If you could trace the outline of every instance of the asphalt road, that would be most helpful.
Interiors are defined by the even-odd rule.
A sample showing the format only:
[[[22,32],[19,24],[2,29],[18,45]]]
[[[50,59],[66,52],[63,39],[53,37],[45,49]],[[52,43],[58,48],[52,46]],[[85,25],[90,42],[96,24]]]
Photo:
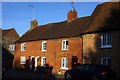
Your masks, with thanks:
[[[65,77],[61,76],[54,74],[50,74],[48,75],[34,72],[22,71],[24,70],[21,71],[22,70],[17,71],[19,70],[15,70],[9,69],[10,70],[6,70],[4,74],[3,72],[3,74],[2,78],[3,76],[2,80],[19,80],[17,79],[22,80],[64,80],[64,78]]]

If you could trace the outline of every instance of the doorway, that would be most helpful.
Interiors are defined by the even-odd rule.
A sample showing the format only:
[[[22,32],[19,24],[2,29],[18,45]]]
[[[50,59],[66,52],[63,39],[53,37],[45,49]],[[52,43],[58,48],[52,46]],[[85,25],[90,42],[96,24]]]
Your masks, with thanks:
[[[31,56],[30,63],[30,70],[34,71],[35,67],[35,60],[34,56]]]
[[[72,56],[72,69],[76,67],[78,63],[78,57],[76,56]]]
[[[39,58],[41,57],[37,56],[35,58],[35,69],[33,70],[37,70]]]

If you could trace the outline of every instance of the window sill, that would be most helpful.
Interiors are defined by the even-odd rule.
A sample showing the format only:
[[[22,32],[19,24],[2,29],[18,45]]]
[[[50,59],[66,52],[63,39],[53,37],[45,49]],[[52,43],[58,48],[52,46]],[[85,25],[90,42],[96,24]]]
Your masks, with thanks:
[[[20,63],[22,65],[27,63]]]
[[[14,50],[8,50],[11,51],[16,51]]]
[[[41,52],[46,52],[48,50],[41,50]]]
[[[69,50],[67,49],[61,49],[65,51],[65,50]]]
[[[21,52],[25,52],[27,50],[21,50]]]
[[[103,46],[99,47],[101,48],[112,48],[112,46],[110,45],[105,45]]]
[[[64,67],[62,67],[59,69],[68,70],[68,68]]]

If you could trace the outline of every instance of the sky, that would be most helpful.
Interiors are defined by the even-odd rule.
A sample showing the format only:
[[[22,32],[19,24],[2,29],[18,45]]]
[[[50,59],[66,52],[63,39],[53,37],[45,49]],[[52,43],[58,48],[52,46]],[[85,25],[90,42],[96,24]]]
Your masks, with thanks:
[[[67,13],[72,9],[71,4],[70,2],[3,2],[2,5],[2,28],[3,30],[6,29],[14,28],[21,37],[25,32],[29,30],[30,26],[30,22],[31,20],[36,19],[38,22],[39,27],[41,25],[42,25],[50,23],[54,23],[63,21],[67,20]],[[94,10],[97,5],[103,3],[101,2],[74,2],[74,6],[78,13],[78,17],[80,18],[81,17],[90,16]],[[29,6],[30,5],[34,6],[34,19],[33,17],[33,8]]]

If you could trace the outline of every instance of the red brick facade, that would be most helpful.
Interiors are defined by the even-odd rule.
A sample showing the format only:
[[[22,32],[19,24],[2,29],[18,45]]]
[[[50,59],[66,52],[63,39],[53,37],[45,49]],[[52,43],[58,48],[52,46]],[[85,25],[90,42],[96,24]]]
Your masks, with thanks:
[[[22,65],[20,65],[20,56],[24,56],[26,57],[26,61],[29,57],[30,56],[34,56],[34,57],[38,56],[40,57],[38,63],[37,61],[37,66],[40,66],[41,64],[41,57],[44,57],[42,56],[46,57],[46,63],[50,65],[51,66],[53,66],[53,72],[57,73],[59,70],[64,71],[64,68],[63,70],[59,68],[61,68],[61,58],[64,57],[68,58],[68,68],[71,69],[72,65],[71,67],[72,63],[72,56],[77,56],[78,60],[78,63],[82,63],[82,39],[79,37],[74,37],[76,38],[72,37],[74,38],[63,38],[59,39],[45,40],[34,41],[28,42],[24,42],[22,43],[26,43],[26,51],[22,52],[21,49],[21,43],[17,43],[16,46],[16,48],[14,60],[15,68],[24,68],[24,66]],[[68,40],[68,50],[62,50],[62,40]],[[47,42],[47,51],[43,52],[41,51],[42,49],[42,43],[43,41]]]
[[[45,25],[36,27],[35,28],[30,30],[23,35],[16,43],[16,48],[14,60],[15,66],[15,68],[24,68],[24,65],[21,65],[20,62],[20,56],[25,56],[26,58],[26,60],[30,57],[34,56],[37,60],[37,64],[35,64],[35,67],[40,66],[42,61],[41,60],[42,57],[46,57],[46,63],[53,67],[53,72],[58,73],[56,72],[60,71],[64,73],[65,70],[70,69],[77,63],[92,63],[101,64],[101,58],[104,57],[110,57],[111,59],[110,64],[111,62],[111,67],[113,68],[119,78],[120,74],[120,64],[119,57],[120,49],[119,51],[120,43],[119,45],[120,41],[119,35],[120,36],[119,30],[120,30],[119,22],[120,10],[119,3],[104,3],[102,4],[97,6],[95,10],[91,16],[82,18],[77,18],[77,13],[75,10],[68,12],[68,20],[63,22],[56,23],[50,24]],[[111,33],[112,37],[111,43],[112,47],[108,48],[105,48],[101,47],[101,35],[104,33]],[[61,60],[63,57],[68,59],[68,68],[65,69],[61,68],[62,61]],[[68,40],[68,50],[62,50],[62,41],[64,40]],[[44,40],[47,44],[47,48],[45,49],[48,51],[41,51],[42,49],[42,43]],[[21,43],[26,43],[26,51],[21,51]],[[109,37],[109,39],[108,42],[110,39]]]

